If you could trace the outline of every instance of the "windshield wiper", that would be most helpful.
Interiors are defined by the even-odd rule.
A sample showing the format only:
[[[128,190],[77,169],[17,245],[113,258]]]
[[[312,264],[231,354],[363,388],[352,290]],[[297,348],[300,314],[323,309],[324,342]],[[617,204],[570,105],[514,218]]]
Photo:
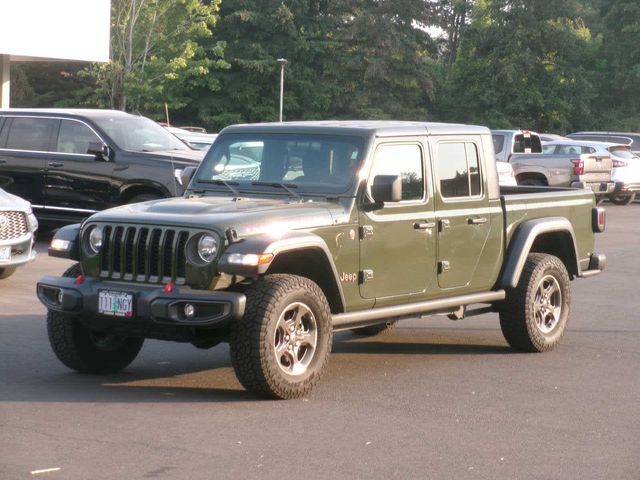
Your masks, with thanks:
[[[227,181],[223,179],[215,179],[209,180],[203,179],[205,180],[199,180],[199,182],[217,185],[222,185],[226,187],[231,191],[237,196],[240,196],[240,192],[235,188],[231,185],[239,185],[239,183],[235,181]]]
[[[272,182],[254,181],[250,184],[257,186],[264,186],[279,187],[283,189],[296,198],[303,201],[303,197],[293,190],[291,188],[297,188],[297,185],[290,183],[286,184],[282,182]]]

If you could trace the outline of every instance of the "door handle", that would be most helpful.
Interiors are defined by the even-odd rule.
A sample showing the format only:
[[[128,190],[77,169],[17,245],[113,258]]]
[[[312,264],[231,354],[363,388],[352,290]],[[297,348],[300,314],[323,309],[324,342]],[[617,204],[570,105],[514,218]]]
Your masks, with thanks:
[[[483,217],[479,218],[467,218],[468,224],[475,225],[479,225],[487,223],[487,218]]]
[[[60,162],[50,162],[49,161],[48,166],[53,167],[63,167],[64,165],[64,163]]]
[[[414,223],[414,229],[419,230],[429,229],[437,227],[435,222],[421,222],[419,221]]]

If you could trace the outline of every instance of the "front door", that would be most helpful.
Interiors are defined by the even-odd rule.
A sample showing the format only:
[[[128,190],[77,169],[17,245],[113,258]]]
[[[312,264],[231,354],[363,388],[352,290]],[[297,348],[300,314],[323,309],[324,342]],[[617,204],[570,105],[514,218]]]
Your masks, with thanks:
[[[375,151],[372,169],[368,179],[367,194],[371,199],[371,186],[376,175],[400,175],[402,179],[402,201],[395,203],[386,203],[382,209],[368,212],[360,210],[360,294],[364,298],[388,299],[392,302],[394,298],[405,296],[423,296],[435,281],[436,237],[434,203],[425,179],[425,165],[428,160],[427,150],[420,139],[398,143],[383,143],[378,145]]]
[[[115,191],[116,186],[113,181],[114,163],[97,158],[95,154],[87,154],[89,143],[103,143],[94,131],[83,122],[76,120],[62,119],[55,146],[55,159],[47,165],[45,193],[45,204],[48,212],[52,214],[64,212],[66,216],[76,214],[81,217],[109,206],[109,202]]]
[[[434,140],[434,165],[439,186],[436,201],[438,232],[438,284],[441,289],[460,289],[472,286],[473,279],[482,261],[482,257],[491,229],[491,213],[488,195],[484,188],[483,175],[479,154],[482,145],[479,138],[465,136],[464,140],[444,137]]]

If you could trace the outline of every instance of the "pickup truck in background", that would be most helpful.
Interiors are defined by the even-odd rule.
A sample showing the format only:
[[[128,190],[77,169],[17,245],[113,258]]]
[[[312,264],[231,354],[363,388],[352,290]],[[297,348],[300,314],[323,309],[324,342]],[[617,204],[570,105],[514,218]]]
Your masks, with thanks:
[[[542,141],[537,133],[525,130],[492,130],[492,135],[496,156],[496,160],[511,163],[518,185],[563,187],[572,188],[583,188],[592,190],[598,199],[604,198],[614,192],[616,185],[612,178],[613,162],[609,154],[600,154],[594,149],[574,147],[568,147],[564,150],[544,150]]]
[[[486,127],[422,122],[327,121],[240,125],[224,128],[199,167],[183,171],[184,196],[123,206],[96,213],[81,224],[66,226],[56,233],[48,254],[77,261],[62,276],[45,276],[37,285],[38,297],[48,309],[47,326],[51,347],[62,364],[81,372],[102,374],[120,371],[133,361],[147,338],[191,343],[201,349],[228,342],[233,367],[241,383],[252,392],[269,398],[296,398],[307,394],[326,371],[334,331],[349,330],[368,335],[384,332],[400,319],[445,313],[453,320],[497,311],[505,339],[515,350],[533,352],[549,351],[561,342],[569,317],[572,279],[595,276],[605,268],[606,257],[595,250],[595,233],[605,230],[605,213],[590,191],[543,187],[499,187],[491,134]],[[230,177],[226,171],[237,154],[250,149],[258,169],[233,169]]]

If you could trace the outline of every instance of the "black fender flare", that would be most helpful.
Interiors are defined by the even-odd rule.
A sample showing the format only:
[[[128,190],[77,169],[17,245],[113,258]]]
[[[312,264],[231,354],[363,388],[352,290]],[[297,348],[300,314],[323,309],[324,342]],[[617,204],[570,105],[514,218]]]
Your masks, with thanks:
[[[577,245],[572,224],[565,217],[551,217],[526,221],[519,226],[512,238],[506,254],[504,268],[498,283],[498,287],[503,288],[515,288],[518,283],[528,255],[537,237],[543,234],[556,232],[568,234],[572,240],[575,262],[574,267],[578,277],[582,274],[579,261]]]
[[[276,257],[287,252],[314,249],[320,251],[329,266],[343,306],[345,301],[342,285],[338,280],[339,276],[333,257],[325,241],[317,235],[312,233],[291,231],[282,236],[276,238],[268,234],[261,234],[245,238],[230,244],[221,256],[218,265],[218,272],[247,277],[256,277],[265,274]],[[231,255],[272,255],[272,260],[265,264],[259,265],[247,265],[229,262]]]

